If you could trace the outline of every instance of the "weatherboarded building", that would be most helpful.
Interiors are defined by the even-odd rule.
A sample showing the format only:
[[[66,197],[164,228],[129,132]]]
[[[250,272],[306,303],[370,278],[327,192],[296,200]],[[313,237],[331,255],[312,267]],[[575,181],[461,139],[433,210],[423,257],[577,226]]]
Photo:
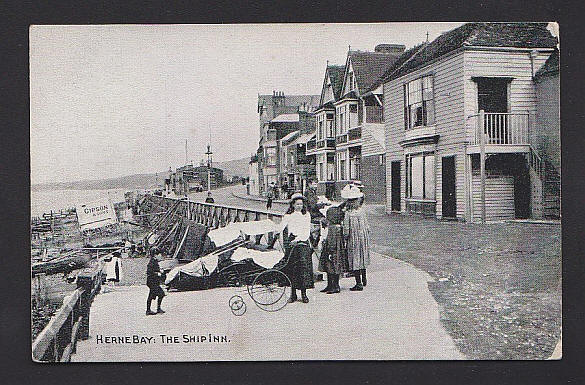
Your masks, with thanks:
[[[558,96],[544,77],[540,81],[534,77],[555,51],[558,40],[548,31],[546,23],[468,23],[407,51],[383,74],[383,86],[387,192],[386,203],[387,211],[422,214],[435,217],[475,221],[536,217],[545,216],[547,201],[544,186],[559,177],[559,148],[552,143],[557,142],[559,126],[554,122],[547,123],[542,105],[555,109]],[[550,100],[540,103],[537,96],[539,87],[543,98]],[[542,138],[551,138],[546,146]]]

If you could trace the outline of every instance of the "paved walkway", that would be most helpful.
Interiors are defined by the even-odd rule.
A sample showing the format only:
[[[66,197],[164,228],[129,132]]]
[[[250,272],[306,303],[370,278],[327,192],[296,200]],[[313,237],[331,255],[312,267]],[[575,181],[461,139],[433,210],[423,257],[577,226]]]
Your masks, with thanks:
[[[242,295],[247,305],[247,312],[241,317],[233,316],[227,302],[237,289],[225,288],[194,292],[170,292],[163,303],[166,314],[146,317],[144,311],[147,288],[143,286],[116,287],[114,291],[98,295],[92,305],[90,319],[90,339],[78,343],[77,351],[72,360],[78,362],[107,361],[154,361],[313,360],[404,360],[435,359],[439,360],[464,359],[447,333],[440,324],[438,306],[427,289],[428,275],[401,261],[375,254],[372,259],[377,268],[369,274],[368,285],[363,292],[351,292],[347,289],[353,285],[353,279],[345,278],[341,280],[342,293],[329,296],[318,291],[324,287],[325,282],[317,282],[315,290],[309,290],[310,304],[293,303],[274,313],[266,312],[256,307],[248,295]],[[227,338],[228,342],[184,342],[184,336],[206,336],[209,340],[209,335]],[[144,342],[150,338],[151,343],[106,343],[106,337],[120,337],[132,341],[135,335]],[[177,337],[178,343],[163,342],[161,335]]]

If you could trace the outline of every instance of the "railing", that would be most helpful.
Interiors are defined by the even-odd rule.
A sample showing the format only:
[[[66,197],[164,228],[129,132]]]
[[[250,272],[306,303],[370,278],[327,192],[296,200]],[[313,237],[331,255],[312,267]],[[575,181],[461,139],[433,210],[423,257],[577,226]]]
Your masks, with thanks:
[[[336,144],[338,144],[347,143],[348,139],[348,135],[346,134],[341,134],[343,135],[338,135],[336,139]]]
[[[316,141],[314,140],[309,140],[307,143],[307,145],[306,150],[308,151],[314,149],[315,149],[316,145]]]
[[[529,113],[488,113],[480,112],[480,113],[469,117],[469,140],[472,145],[479,145],[481,140],[480,135],[482,131],[485,136],[485,145],[529,145]]]
[[[317,142],[317,148],[321,149],[324,148],[334,149],[335,147],[335,139],[333,138],[326,138],[328,139],[324,139]]]
[[[356,127],[358,128],[354,128],[348,131],[349,141],[357,140],[361,138],[362,134],[362,128],[360,127]]]
[[[102,267],[94,271],[77,276],[77,289],[70,295],[64,299],[63,304],[47,325],[34,341],[32,347],[32,355],[34,360],[38,362],[69,362],[72,354],[76,351],[77,340],[85,340],[89,338],[89,315],[91,303],[101,287],[102,279]]]
[[[250,209],[236,206],[220,205],[200,202],[196,202],[184,199],[177,202],[177,210],[182,216],[213,229],[225,226],[230,223],[255,221],[269,219],[279,221],[283,214],[271,211]],[[153,196],[148,196],[160,206],[167,207],[171,207],[172,203],[176,203],[175,199]]]
[[[533,147],[531,146],[530,145],[529,160],[530,167],[534,169],[540,179],[543,180],[545,179],[545,167],[544,162]]]

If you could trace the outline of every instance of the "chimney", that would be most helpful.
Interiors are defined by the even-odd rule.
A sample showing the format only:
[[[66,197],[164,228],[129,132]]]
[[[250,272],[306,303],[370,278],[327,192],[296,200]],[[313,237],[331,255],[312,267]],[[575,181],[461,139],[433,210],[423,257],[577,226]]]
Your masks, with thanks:
[[[389,53],[400,54],[404,52],[406,47],[404,46],[406,45],[396,44],[379,44],[375,46],[375,52],[384,53]]]

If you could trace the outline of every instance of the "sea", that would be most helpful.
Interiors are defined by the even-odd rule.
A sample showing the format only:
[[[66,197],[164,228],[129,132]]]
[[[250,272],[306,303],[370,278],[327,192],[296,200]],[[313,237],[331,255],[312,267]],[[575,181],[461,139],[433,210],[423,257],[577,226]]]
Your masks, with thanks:
[[[120,202],[124,201],[124,193],[130,189],[101,189],[97,190],[36,190],[38,191],[31,190],[31,217],[40,216],[44,213],[48,213],[51,211],[57,211],[75,207],[77,204],[81,204],[104,198],[109,198],[112,203]]]

